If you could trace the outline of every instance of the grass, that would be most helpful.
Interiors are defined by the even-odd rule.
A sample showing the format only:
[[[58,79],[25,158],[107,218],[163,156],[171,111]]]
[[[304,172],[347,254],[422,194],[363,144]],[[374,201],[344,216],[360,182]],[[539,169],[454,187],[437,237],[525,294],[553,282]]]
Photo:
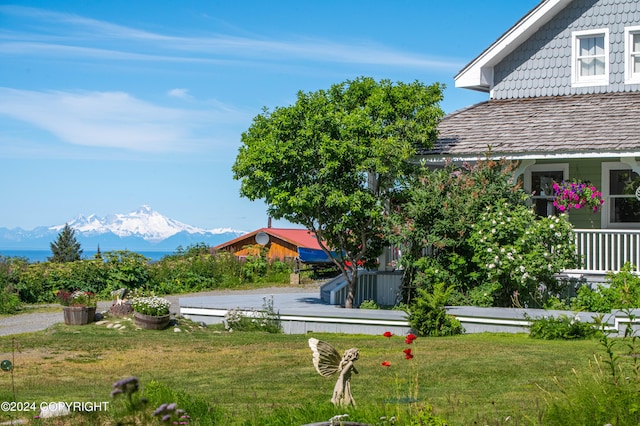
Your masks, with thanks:
[[[310,336],[240,332],[229,333],[217,327],[199,328],[185,321],[181,332],[136,330],[129,321],[123,320],[123,329],[109,328],[105,325],[67,326],[60,324],[42,332],[0,338],[0,359],[12,359],[12,347],[16,346],[14,374],[16,401],[44,402],[55,401],[111,401],[114,412],[118,404],[109,397],[114,381],[130,376],[138,376],[143,387],[150,384],[164,389],[164,396],[204,405],[207,419],[193,419],[193,424],[210,424],[213,418],[220,424],[302,424],[298,417],[308,419],[307,423],[325,420],[346,410],[334,409],[329,403],[335,379],[320,377],[313,368],[307,340]],[[555,392],[554,378],[570,381],[574,370],[587,372],[594,352],[601,352],[597,341],[539,341],[522,334],[481,334],[442,338],[419,338],[411,345],[415,358],[407,362],[402,351],[407,346],[400,336],[391,337],[313,333],[314,337],[329,342],[341,352],[350,347],[359,347],[360,358],[355,365],[360,373],[352,378],[352,391],[359,408],[351,413],[351,420],[376,422],[381,415],[405,417],[415,405],[403,403],[413,396],[416,377],[419,385],[418,399],[433,406],[434,412],[454,425],[542,424],[546,393],[539,388]],[[13,401],[10,374],[0,374],[0,401]],[[10,413],[0,411],[0,421],[11,419]],[[390,368],[380,366],[385,359],[392,363]],[[32,418],[33,412],[21,417]],[[81,424],[77,417],[72,424]]]

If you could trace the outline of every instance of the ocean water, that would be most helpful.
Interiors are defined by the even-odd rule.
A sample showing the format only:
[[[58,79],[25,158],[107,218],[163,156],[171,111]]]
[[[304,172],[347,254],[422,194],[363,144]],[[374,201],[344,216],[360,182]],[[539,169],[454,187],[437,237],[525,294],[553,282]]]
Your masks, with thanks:
[[[47,261],[47,258],[52,256],[51,250],[18,250],[0,249],[0,255],[4,257],[23,257],[28,259],[30,263],[41,262]],[[133,251],[148,258],[152,261],[157,261],[168,255],[174,254],[174,251]],[[84,250],[82,254],[82,259],[91,259],[97,253],[96,251]]]

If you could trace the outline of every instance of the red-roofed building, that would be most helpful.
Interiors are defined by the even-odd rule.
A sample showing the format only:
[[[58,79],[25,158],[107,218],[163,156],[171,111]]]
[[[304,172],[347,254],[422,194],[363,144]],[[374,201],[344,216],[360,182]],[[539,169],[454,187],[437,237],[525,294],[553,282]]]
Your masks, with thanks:
[[[270,260],[280,259],[278,260],[293,259],[298,258],[298,248],[320,249],[318,242],[314,235],[306,229],[296,229],[272,228],[268,227],[259,229],[236,238],[213,248],[214,251],[225,250],[230,252],[239,257],[244,257],[256,254],[257,246],[264,246],[268,248],[267,258]]]

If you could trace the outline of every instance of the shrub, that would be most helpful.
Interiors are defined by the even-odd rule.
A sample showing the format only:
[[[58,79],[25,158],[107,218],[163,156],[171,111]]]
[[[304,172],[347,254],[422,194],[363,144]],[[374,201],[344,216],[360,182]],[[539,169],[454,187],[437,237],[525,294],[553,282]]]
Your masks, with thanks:
[[[113,251],[104,253],[106,273],[106,287],[103,291],[103,296],[109,296],[111,292],[122,288],[133,289],[143,287],[147,285],[149,276],[148,269],[149,259],[143,255],[127,250],[121,251]]]
[[[528,195],[510,181],[515,163],[486,159],[473,166],[466,164],[461,167],[449,165],[442,169],[426,170],[408,186],[407,197],[394,207],[391,214],[393,226],[390,230],[393,242],[403,247],[402,263],[405,270],[405,288],[421,287],[430,291],[434,283],[445,282],[453,285],[455,290],[449,295],[457,303],[476,303],[486,306],[512,306],[514,296],[526,305],[542,305],[545,296],[559,292],[559,285],[552,275],[562,269],[574,266],[577,261],[573,247],[573,235],[571,225],[565,217],[545,218],[538,219],[527,204]]]
[[[365,300],[360,304],[359,309],[370,309],[375,310],[380,309],[380,308],[377,303],[373,300]]]
[[[600,335],[601,333],[598,327],[598,323],[594,324],[581,322],[579,316],[570,317],[564,314],[557,317],[551,316],[533,320],[530,329],[530,336],[533,338],[548,340],[561,339],[579,339],[592,338]]]
[[[449,336],[463,333],[464,329],[456,318],[446,313],[445,304],[453,290],[453,286],[445,288],[444,284],[441,283],[434,286],[432,294],[419,287],[417,294],[409,308],[409,322],[412,328],[422,336]]]
[[[15,313],[21,309],[22,304],[15,286],[16,281],[18,276],[28,263],[26,259],[15,257],[5,257],[0,254],[0,314],[11,314]]]
[[[0,288],[0,314],[15,314],[22,308],[22,304],[18,295],[11,286],[8,286]]]
[[[279,261],[268,262],[261,256],[246,262],[238,260],[233,254],[226,252],[212,254],[202,245],[196,245],[171,256],[167,256],[157,262],[151,263],[145,256],[129,251],[106,252],[93,259],[62,263],[46,262],[29,264],[27,259],[0,256],[0,292],[4,288],[8,288],[9,294],[17,295],[20,303],[52,303],[56,301],[56,293],[62,289],[71,289],[95,293],[104,298],[109,297],[113,291],[125,288],[130,290],[141,289],[153,292],[160,295],[201,291],[209,289],[235,287],[244,282],[266,282],[283,283],[289,281],[289,274],[293,268],[292,263]],[[7,301],[14,300],[13,296],[2,295]]]
[[[467,242],[473,253],[474,272],[477,280],[483,283],[491,283],[491,296],[497,306],[509,306],[515,297],[525,306],[542,306],[549,294],[556,294],[561,291],[561,285],[553,275],[564,269],[577,266],[573,228],[566,215],[537,218],[532,209],[522,205],[513,205],[503,202],[487,207],[476,223],[471,226],[473,230]]]
[[[613,309],[627,309],[640,307],[640,278],[637,274],[633,272],[635,268],[630,263],[626,263],[618,273],[609,272],[606,277],[607,285],[598,285],[594,291],[587,286],[583,286],[578,289],[576,297],[573,304],[573,309],[595,312],[609,312]]]
[[[273,297],[268,298],[264,296],[262,310],[257,310],[253,309],[250,313],[244,313],[240,308],[229,310],[225,316],[225,327],[230,331],[264,331],[270,333],[279,333],[282,331],[280,323],[280,318],[279,313],[275,311],[274,306]]]

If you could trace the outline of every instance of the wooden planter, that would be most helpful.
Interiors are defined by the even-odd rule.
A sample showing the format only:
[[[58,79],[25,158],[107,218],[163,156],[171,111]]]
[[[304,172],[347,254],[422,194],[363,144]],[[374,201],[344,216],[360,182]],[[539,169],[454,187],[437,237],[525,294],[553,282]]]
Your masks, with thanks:
[[[90,323],[94,321],[96,311],[96,307],[74,306],[63,306],[64,323],[68,325],[85,325]]]
[[[161,330],[167,327],[169,323],[170,319],[170,315],[154,316],[147,315],[136,312],[134,312],[134,321],[135,325],[143,329],[156,330]]]

